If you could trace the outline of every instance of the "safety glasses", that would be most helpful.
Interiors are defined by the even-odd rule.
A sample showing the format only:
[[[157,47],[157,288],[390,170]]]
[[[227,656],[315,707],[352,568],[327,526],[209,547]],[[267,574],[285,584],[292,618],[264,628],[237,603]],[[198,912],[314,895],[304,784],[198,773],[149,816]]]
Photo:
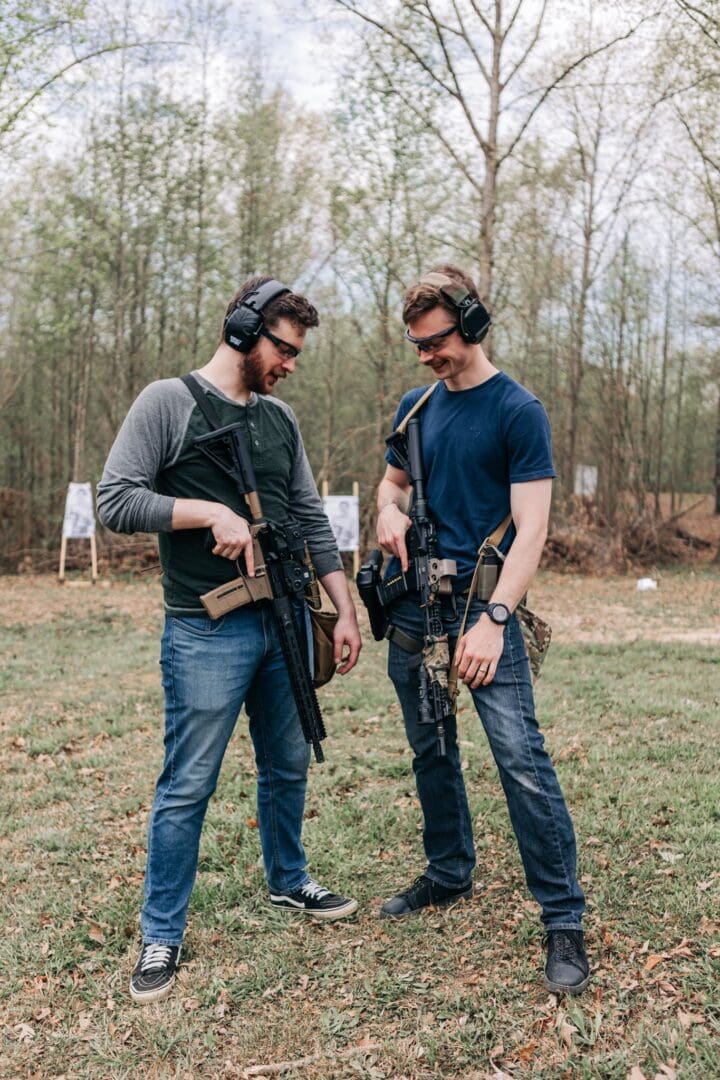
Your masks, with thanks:
[[[278,337],[264,327],[260,330],[260,334],[268,339],[274,345],[278,352],[283,358],[288,360],[297,358],[300,354],[302,350]]]
[[[441,347],[446,339],[459,329],[458,323],[442,331],[430,336],[422,338],[417,338],[411,335],[408,329],[405,333],[406,339],[417,349],[418,353],[432,353]]]

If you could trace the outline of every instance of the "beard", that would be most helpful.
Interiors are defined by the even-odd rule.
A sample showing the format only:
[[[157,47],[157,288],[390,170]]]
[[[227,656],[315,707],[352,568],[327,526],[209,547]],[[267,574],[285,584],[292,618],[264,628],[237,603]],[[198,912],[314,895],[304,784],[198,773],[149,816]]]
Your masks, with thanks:
[[[260,354],[259,347],[255,344],[240,362],[240,370],[246,390],[264,395],[269,392],[265,387],[265,369]]]

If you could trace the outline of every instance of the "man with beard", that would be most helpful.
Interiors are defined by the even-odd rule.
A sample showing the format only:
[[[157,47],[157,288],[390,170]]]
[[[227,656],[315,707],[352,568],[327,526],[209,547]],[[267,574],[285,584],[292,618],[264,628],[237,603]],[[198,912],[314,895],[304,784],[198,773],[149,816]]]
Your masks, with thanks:
[[[189,900],[196,873],[201,827],[240,708],[246,706],[258,773],[257,792],[258,824],[271,905],[327,920],[349,916],[358,903],[322,887],[308,875],[301,837],[309,755],[269,605],[248,604],[212,621],[205,612],[199,597],[237,577],[236,559],[243,558],[249,576],[255,572],[247,508],[234,482],[196,447],[195,439],[208,433],[208,420],[183,379],[173,378],[150,383],[135,400],[111,449],[98,490],[98,511],[103,524],[117,532],[158,532],[166,617],[161,652],[165,708],[165,758],[150,817],[144,903],[141,918],[143,946],[129,986],[132,998],[141,1004],[162,999],[170,992],[179,960]],[[341,675],[354,668],[360,648],[359,630],[337,546],[315,486],[294,413],[286,404],[269,396],[276,383],[293,372],[308,329],[318,325],[317,311],[308,301],[264,275],[247,280],[228,304],[221,339],[209,363],[192,373],[219,426],[240,423],[251,458],[264,511],[270,521],[299,523],[319,577],[340,614],[334,634],[335,659]]]

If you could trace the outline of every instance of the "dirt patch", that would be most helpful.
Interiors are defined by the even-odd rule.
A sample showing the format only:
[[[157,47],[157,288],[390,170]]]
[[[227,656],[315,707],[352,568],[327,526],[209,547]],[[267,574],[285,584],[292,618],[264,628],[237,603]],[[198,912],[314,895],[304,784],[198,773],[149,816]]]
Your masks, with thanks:
[[[581,576],[542,571],[530,588],[530,606],[551,623],[556,643],[610,643],[617,641],[691,642],[701,644],[720,644],[720,573],[688,571],[654,575],[658,589],[641,593],[636,591],[637,575]],[[64,619],[124,617],[144,631],[159,633],[162,620],[162,593],[158,578],[137,582],[102,580],[94,587],[85,581],[60,585],[52,575],[0,577],[0,624],[33,626]],[[366,638],[370,632],[363,626]]]
[[[158,625],[162,610],[162,591],[157,576],[147,581],[119,581],[108,578],[99,580],[94,586],[87,580],[68,581],[61,585],[53,574],[0,577],[0,596],[2,600],[0,615],[0,625],[21,624],[31,626],[62,619],[95,616],[102,619],[115,614],[128,617],[139,627],[148,628]]]
[[[655,575],[657,590],[638,593],[636,576],[578,577],[543,571],[530,588],[530,606],[550,622],[556,642],[600,644],[621,641],[689,642],[708,645],[720,643],[720,574],[686,572]]]

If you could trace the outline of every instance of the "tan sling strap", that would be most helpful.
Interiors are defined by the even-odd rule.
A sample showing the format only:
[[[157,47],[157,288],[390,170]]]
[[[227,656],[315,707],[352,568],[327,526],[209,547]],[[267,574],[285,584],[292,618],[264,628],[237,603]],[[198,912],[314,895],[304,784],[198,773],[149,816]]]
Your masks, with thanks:
[[[465,630],[469,608],[477,587],[477,580],[483,552],[488,548],[494,548],[496,552],[512,520],[512,516],[510,512],[483,543],[478,550],[478,557],[469,589],[464,612],[457,638],[457,643],[463,637]],[[454,701],[457,695],[458,668],[454,658],[448,678],[448,695],[451,701]],[[504,556],[498,551],[499,556],[504,560]]]
[[[398,425],[396,432],[404,433],[409,422],[413,417],[427,401],[439,383],[437,382],[429,387],[410,410]]]

